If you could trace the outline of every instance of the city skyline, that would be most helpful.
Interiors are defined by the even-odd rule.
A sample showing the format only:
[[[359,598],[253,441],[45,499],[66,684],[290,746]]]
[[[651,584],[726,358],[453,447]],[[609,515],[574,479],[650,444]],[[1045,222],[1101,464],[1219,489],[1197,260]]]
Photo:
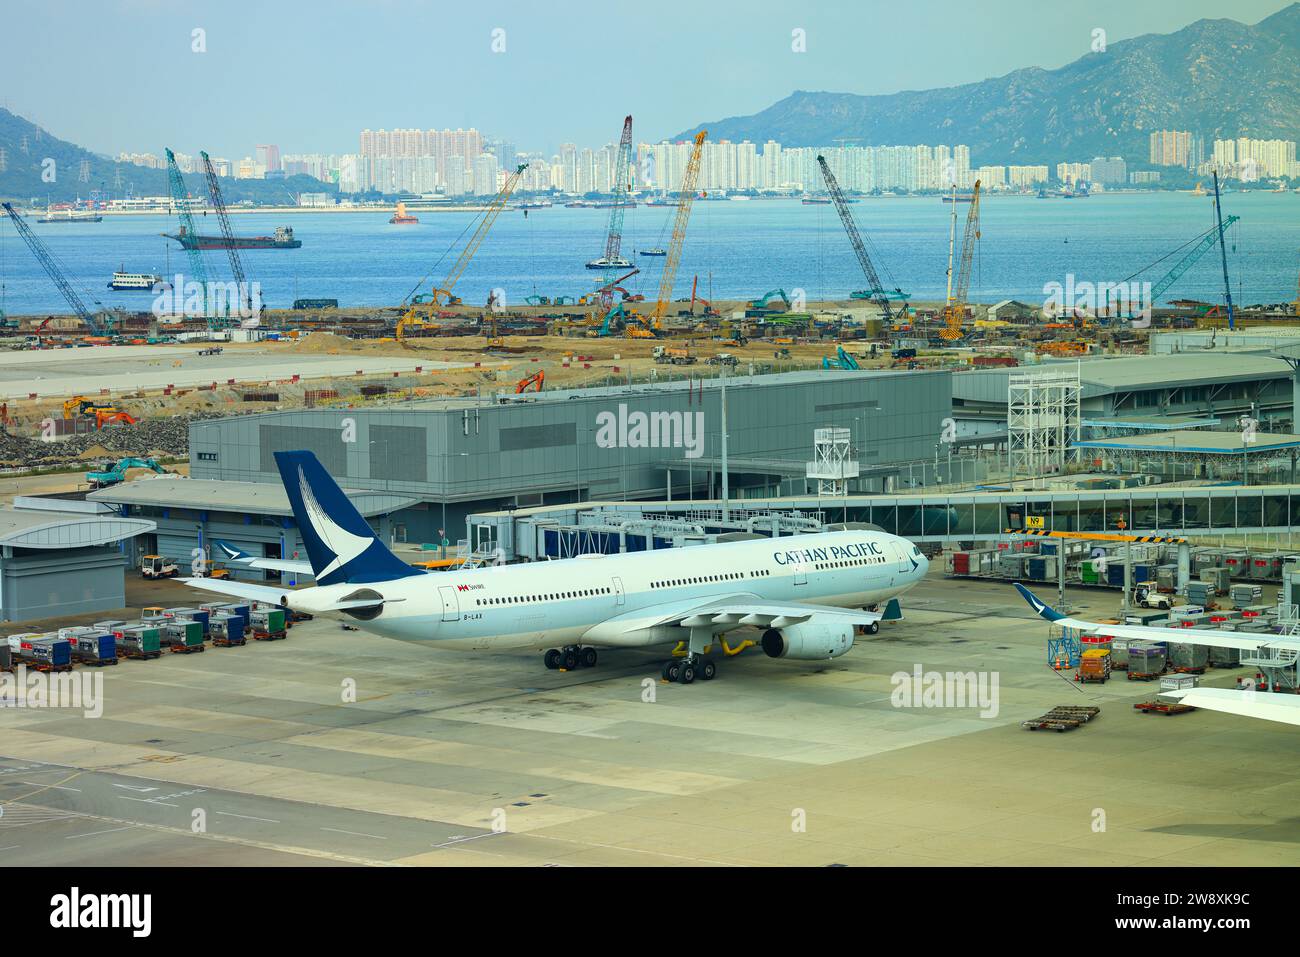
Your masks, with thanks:
[[[123,0],[102,4],[68,0],[51,8],[7,12],[11,36],[21,36],[0,66],[8,108],[93,151],[111,155],[160,142],[203,143],[211,153],[242,157],[258,144],[292,143],[294,152],[350,153],[349,130],[409,123],[449,128],[476,126],[552,155],[564,141],[604,143],[623,114],[631,111],[653,142],[712,117],[737,115],[766,106],[797,89],[823,89],[866,94],[952,86],[1030,66],[1054,69],[1087,53],[1094,28],[1105,29],[1111,43],[1143,33],[1168,33],[1202,17],[1221,16],[1221,6],[1209,0],[1189,0],[1174,10],[1135,9],[1116,0],[1098,0],[1083,19],[1074,8],[1048,9],[1020,0],[991,0],[976,17],[955,0],[944,0],[914,27],[928,39],[925,58],[883,44],[873,51],[872,71],[856,70],[862,31],[886,11],[873,5],[825,3],[799,9],[760,0],[740,14],[670,4],[648,19],[613,9],[600,25],[537,13],[523,4],[504,4],[487,14],[440,9],[408,0],[365,6],[327,1],[314,21],[283,23],[290,14],[273,7],[258,7],[259,31],[243,30],[247,3],[159,5],[149,0]],[[126,103],[148,103],[149,110],[107,110],[88,101],[77,77],[44,66],[69,55],[93,66],[112,50],[116,90]],[[591,56],[565,56],[564,51],[619,50],[610,37],[626,37],[656,54],[646,67],[608,82]],[[1280,0],[1243,0],[1232,8],[1232,18],[1254,23],[1288,5]],[[425,57],[406,37],[439,36],[437,68],[428,74],[413,70]],[[891,29],[904,30],[920,12],[890,8]],[[300,38],[290,58],[273,41],[282,27]],[[793,53],[792,31],[802,31],[805,53]],[[148,56],[120,57],[140,44],[148,45]],[[781,56],[779,71],[753,67]],[[335,18],[357,26],[345,32],[332,29]],[[961,31],[937,29],[944,21],[963,24]],[[151,24],[145,35],[134,27],[142,16]],[[692,31],[677,27],[683,16],[692,19]],[[337,62],[339,68],[321,73],[321,62]],[[364,75],[346,67],[367,62]]]

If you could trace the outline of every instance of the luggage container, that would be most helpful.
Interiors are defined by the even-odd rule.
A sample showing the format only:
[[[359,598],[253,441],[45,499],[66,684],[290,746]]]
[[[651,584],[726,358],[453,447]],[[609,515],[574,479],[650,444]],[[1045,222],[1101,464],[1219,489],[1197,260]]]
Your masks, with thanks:
[[[201,623],[204,636],[207,636],[209,627],[210,615],[208,611],[198,608],[170,608],[165,610],[171,618],[187,619]]]
[[[1130,639],[1124,639],[1116,638],[1112,640],[1111,649],[1111,666],[1112,670],[1128,670],[1129,664],[1129,649]]]
[[[103,630],[107,632],[117,633],[132,623],[124,620],[108,620],[93,623],[92,627]]]
[[[1189,582],[1187,587],[1186,596],[1189,602],[1202,605],[1208,604],[1211,599],[1218,594],[1211,584],[1204,582]]]
[[[1177,642],[1170,644],[1168,651],[1168,664],[1171,669],[1180,673],[1201,674],[1208,665],[1208,646]]]
[[[1256,554],[1251,557],[1249,577],[1253,580],[1280,581],[1283,557],[1281,554],[1274,553],[1272,554]]]
[[[1159,591],[1167,593],[1173,593],[1177,591],[1178,573],[1177,565],[1168,564],[1157,566],[1155,580]]]
[[[1148,680],[1165,673],[1167,663],[1167,649],[1164,643],[1140,641],[1130,641],[1129,646],[1129,662],[1128,675],[1129,679]]]
[[[1169,612],[1165,610],[1153,609],[1137,609],[1126,612],[1123,623],[1131,625],[1154,626],[1169,619]]]
[[[1200,571],[1205,568],[1218,566],[1222,565],[1222,553],[1219,549],[1207,548],[1198,548],[1193,550],[1192,557],[1192,567],[1194,572],[1199,575]]]
[[[1123,561],[1117,562],[1109,562],[1106,567],[1106,584],[1115,587],[1123,588],[1125,580],[1126,565]],[[1133,581],[1145,580],[1134,578]]]
[[[116,665],[118,662],[116,650],[116,636],[111,632],[95,628],[60,629],[59,635],[70,642],[73,661],[94,666]]]
[[[1231,584],[1231,570],[1224,565],[1211,568],[1203,568],[1200,573],[1200,581],[1213,587],[1216,594],[1227,594]]]
[[[158,658],[161,653],[161,630],[159,626],[150,624],[138,624],[125,626],[117,635],[118,656],[136,659],[147,659]]]
[[[1096,564],[1093,559],[1086,559],[1080,565],[1080,577],[1083,584],[1098,584],[1099,575]]]
[[[969,576],[971,573],[971,556],[969,552],[963,552],[960,551],[952,553],[951,560],[951,571],[953,575],[964,576]]]
[[[283,639],[287,636],[285,612],[282,608],[257,608],[252,610],[250,624],[252,632],[252,637],[256,640],[276,640]]]
[[[0,671],[7,672],[12,671],[13,663],[13,655],[7,642],[0,642]]]
[[[160,626],[160,640],[162,645],[168,646],[170,651],[176,653],[190,653],[205,651],[203,623],[188,619],[170,618],[163,621]]]
[[[1025,576],[1025,558],[1023,554],[1004,552],[998,556],[997,565],[997,573],[1000,577],[1008,579],[1019,579]]]
[[[1222,566],[1227,568],[1231,578],[1248,578],[1250,573],[1250,556],[1248,552],[1243,550],[1225,551],[1222,558]]]
[[[1230,586],[1228,594],[1233,604],[1240,608],[1246,605],[1258,604],[1262,598],[1262,586],[1250,583],[1235,583]]]
[[[1234,668],[1240,666],[1240,650],[1236,648],[1228,648],[1213,646],[1207,649],[1207,662],[1209,667],[1220,668]]]
[[[13,635],[9,641],[15,664],[23,664],[41,671],[70,671],[72,666],[71,642],[54,634],[32,634],[19,637],[18,646],[14,648]]]
[[[212,618],[210,624],[210,636],[214,645],[222,647],[241,646],[247,644],[244,635],[244,619],[240,616],[222,612],[218,612]]]

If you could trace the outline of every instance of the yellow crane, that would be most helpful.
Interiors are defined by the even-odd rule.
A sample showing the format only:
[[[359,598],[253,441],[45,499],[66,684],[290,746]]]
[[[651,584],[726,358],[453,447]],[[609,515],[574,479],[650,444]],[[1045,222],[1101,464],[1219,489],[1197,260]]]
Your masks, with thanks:
[[[646,328],[652,332],[660,330],[669,304],[672,300],[672,294],[675,277],[682,255],[686,229],[695,195],[701,164],[702,147],[707,135],[707,130],[702,130],[695,136],[693,149],[684,174],[669,248],[664,262],[655,309]],[[644,332],[630,334],[644,336]],[[636,327],[629,325],[629,330]]]
[[[429,322],[427,313],[441,305],[457,305],[461,300],[453,294],[453,289],[515,189],[527,164],[520,164],[513,173],[509,175],[501,189],[483,212],[477,227],[452,267],[442,285],[434,288],[430,294],[418,295],[412,298],[405,313],[397,323],[395,334],[397,341],[405,341],[407,329],[424,327]],[[421,315],[420,305],[426,307]]]
[[[981,193],[981,182],[977,180],[974,186],[964,232],[959,264],[957,270],[955,282],[952,271],[952,244],[955,237],[956,205],[956,194],[954,186],[953,234],[950,238],[950,258],[947,301],[943,311],[945,326],[940,332],[940,337],[946,341],[954,341],[961,338],[969,290],[974,250],[980,238],[979,212]]]

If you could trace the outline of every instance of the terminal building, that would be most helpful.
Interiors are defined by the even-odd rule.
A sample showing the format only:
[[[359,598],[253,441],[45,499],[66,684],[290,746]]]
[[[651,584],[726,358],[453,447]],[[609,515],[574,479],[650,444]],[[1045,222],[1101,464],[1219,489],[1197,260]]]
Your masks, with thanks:
[[[1080,412],[1086,426],[1087,420],[1110,421],[1136,416],[1216,418],[1225,423],[1247,414],[1269,429],[1292,425],[1293,373],[1288,361],[1268,355],[1251,353],[1217,354],[1180,353],[1133,357],[1084,359],[1080,361],[1043,363],[1042,369],[1078,369],[1081,389]],[[966,432],[988,423],[1006,423],[1008,412],[1008,379],[1033,371],[1034,367],[977,369],[953,375],[953,416]]]
[[[898,480],[923,485],[918,470],[935,461],[952,412],[951,373],[829,370],[726,378],[726,445],[723,449],[723,379],[713,378],[513,396],[416,402],[390,407],[299,410],[201,421],[190,426],[191,479],[146,479],[91,493],[88,499],[157,524],[156,536],[140,544],[182,560],[215,537],[229,539],[261,557],[290,557],[301,552],[274,459],[275,451],[306,449],[314,452],[380,532],[394,543],[454,543],[467,538],[467,516],[480,512],[592,501],[685,501],[721,497],[725,456],[728,497],[737,500],[804,493],[817,482],[809,477],[816,429],[847,429],[852,456],[860,465],[854,491],[890,491]]]

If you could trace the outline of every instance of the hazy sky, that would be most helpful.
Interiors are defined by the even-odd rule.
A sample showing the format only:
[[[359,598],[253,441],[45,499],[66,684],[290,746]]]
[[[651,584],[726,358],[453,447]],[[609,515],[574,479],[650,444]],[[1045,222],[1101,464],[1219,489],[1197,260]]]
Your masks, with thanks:
[[[706,120],[756,112],[799,88],[871,94],[946,86],[1000,75],[1025,66],[1059,67],[1089,52],[1094,28],[1103,28],[1110,43],[1144,33],[1173,31],[1200,18],[1225,15],[1252,24],[1288,5],[1284,0],[926,0],[638,0],[634,2],[382,0],[5,0],[0,17],[6,47],[0,58],[0,103],[67,139],[99,152],[181,150],[239,158],[259,143],[277,143],[284,152],[351,152],[362,128],[473,126],[526,148],[553,151],[565,140],[592,146],[616,139],[623,115],[633,113],[637,139],[656,140]],[[806,53],[792,52],[793,30],[806,33]],[[206,52],[192,52],[194,30],[205,31]]]

